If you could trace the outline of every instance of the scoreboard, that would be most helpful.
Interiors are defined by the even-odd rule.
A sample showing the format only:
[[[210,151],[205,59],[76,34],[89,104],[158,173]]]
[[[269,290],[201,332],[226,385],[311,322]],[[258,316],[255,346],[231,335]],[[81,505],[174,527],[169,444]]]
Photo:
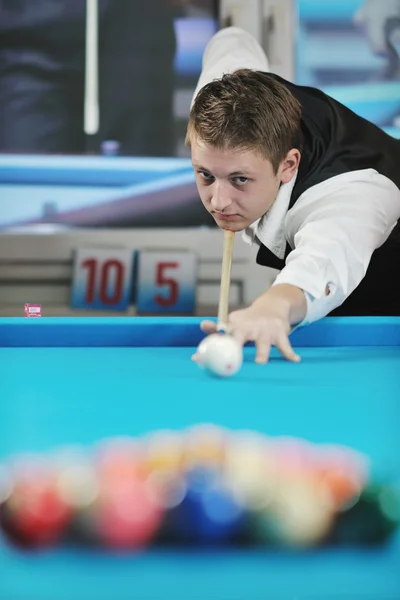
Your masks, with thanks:
[[[133,304],[137,314],[194,314],[196,306],[197,264],[197,256],[193,252],[182,250],[170,250],[152,249],[139,251],[118,247],[82,247],[75,250],[71,296],[71,306],[75,309],[125,311]]]

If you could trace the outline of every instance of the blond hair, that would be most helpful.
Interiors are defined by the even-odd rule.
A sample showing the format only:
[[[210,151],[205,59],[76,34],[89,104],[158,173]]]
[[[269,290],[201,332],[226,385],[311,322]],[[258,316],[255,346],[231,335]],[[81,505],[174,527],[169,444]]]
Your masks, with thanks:
[[[301,105],[285,85],[275,78],[265,73],[246,69],[242,69],[226,75],[205,85],[198,93],[191,108],[186,137],[186,145],[190,147],[192,140],[196,137],[213,147],[256,150],[266,157],[272,164],[275,173],[291,148],[301,148]]]

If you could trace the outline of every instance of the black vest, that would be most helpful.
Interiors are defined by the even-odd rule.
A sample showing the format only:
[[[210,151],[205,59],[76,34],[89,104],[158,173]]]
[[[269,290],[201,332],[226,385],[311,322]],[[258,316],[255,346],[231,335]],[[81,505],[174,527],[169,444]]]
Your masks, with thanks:
[[[392,180],[400,189],[400,140],[395,139],[370,122],[362,118],[340,103],[319,90],[314,88],[295,85],[276,75],[266,74],[270,78],[278,81],[287,87],[300,103],[302,107],[302,118],[301,122],[302,136],[301,159],[297,178],[292,192],[289,210],[304,192],[311,187],[335,176],[353,171],[371,168]],[[287,244],[285,259],[280,259],[261,243],[257,256],[258,264],[281,270],[291,249]],[[397,237],[400,244],[400,224],[398,224],[389,238]]]

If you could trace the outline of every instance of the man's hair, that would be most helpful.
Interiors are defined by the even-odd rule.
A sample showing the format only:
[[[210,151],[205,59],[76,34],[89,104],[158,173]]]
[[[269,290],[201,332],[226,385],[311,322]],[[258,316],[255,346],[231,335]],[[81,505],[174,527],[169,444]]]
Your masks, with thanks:
[[[205,143],[214,147],[222,148],[254,150],[265,156],[272,164],[275,173],[291,148],[301,149],[301,105],[285,85],[278,80],[265,73],[247,69],[240,69],[231,74],[226,74],[221,78],[208,83],[199,91],[191,108],[186,137],[186,145],[190,146],[192,140],[197,137]]]

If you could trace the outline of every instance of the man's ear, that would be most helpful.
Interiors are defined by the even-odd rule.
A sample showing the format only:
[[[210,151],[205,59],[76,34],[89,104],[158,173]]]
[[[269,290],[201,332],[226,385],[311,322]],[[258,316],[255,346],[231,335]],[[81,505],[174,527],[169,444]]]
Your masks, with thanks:
[[[282,183],[288,183],[293,177],[298,169],[301,157],[300,151],[297,149],[291,149],[288,153],[285,158],[281,163],[279,167],[278,176]]]

